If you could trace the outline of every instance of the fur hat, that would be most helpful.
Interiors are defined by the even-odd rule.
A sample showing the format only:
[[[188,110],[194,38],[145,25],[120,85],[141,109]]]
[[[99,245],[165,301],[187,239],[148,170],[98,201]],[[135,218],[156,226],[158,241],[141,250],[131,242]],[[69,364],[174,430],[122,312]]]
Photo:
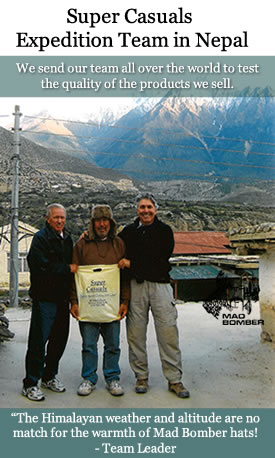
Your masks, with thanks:
[[[110,205],[98,204],[92,207],[91,216],[92,219],[107,218],[111,220],[112,218],[113,220],[113,215]]]
[[[117,225],[115,219],[114,221],[112,210],[110,206],[106,204],[98,204],[93,206],[91,212],[91,216],[88,233],[89,240],[93,240],[97,237],[96,236],[94,228],[94,220],[97,219],[102,218],[106,218],[110,220],[110,230],[108,236],[108,237],[113,238],[115,237],[116,233]]]

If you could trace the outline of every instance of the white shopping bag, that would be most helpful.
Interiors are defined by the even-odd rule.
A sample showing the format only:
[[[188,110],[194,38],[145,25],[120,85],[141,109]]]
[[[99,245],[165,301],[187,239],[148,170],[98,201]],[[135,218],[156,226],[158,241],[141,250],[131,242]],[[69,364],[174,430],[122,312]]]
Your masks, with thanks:
[[[120,318],[119,316],[120,298],[120,272],[118,266],[116,265],[99,265],[79,266],[75,278],[79,309],[79,321],[100,322],[111,322]]]

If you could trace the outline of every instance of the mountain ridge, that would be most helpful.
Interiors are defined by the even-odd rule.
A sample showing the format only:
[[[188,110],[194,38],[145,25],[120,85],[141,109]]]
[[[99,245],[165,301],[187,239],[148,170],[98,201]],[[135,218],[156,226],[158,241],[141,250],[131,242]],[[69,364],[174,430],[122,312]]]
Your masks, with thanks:
[[[188,98],[170,97],[155,100],[150,107],[143,108],[146,104],[138,104],[111,123],[102,119],[85,124],[65,120],[55,128],[64,129],[70,134],[64,137],[57,136],[52,140],[49,132],[42,135],[40,126],[39,140],[70,154],[102,167],[116,169],[140,180],[150,180],[153,174],[156,179],[166,181],[199,175],[214,179],[241,178],[245,176],[252,179],[268,180],[274,178],[275,156],[275,131],[274,127],[275,111],[275,99],[270,97],[214,98]],[[105,113],[105,120],[110,116],[108,109]],[[25,135],[36,135],[28,130]]]
[[[178,200],[206,200],[210,197],[214,200],[239,202],[243,201],[252,205],[258,201],[263,205],[273,205],[274,200],[275,140],[274,124],[275,114],[274,98],[267,97],[215,98],[190,98],[169,97],[155,100],[138,99],[128,104],[131,109],[120,111],[118,107],[114,117],[109,109],[102,107],[98,124],[94,112],[84,114],[89,122],[69,120],[40,119],[30,116],[22,120],[22,145],[26,136],[40,142],[40,147],[35,141],[27,149],[36,150],[36,157],[29,157],[29,163],[33,166],[40,165],[48,170],[70,174],[70,181],[74,173],[93,176],[101,180],[122,181],[121,189],[149,189],[161,196]],[[41,112],[41,118],[50,117],[49,113]],[[45,167],[40,160],[42,156],[47,158]],[[49,145],[50,149],[41,150],[42,146]],[[76,184],[86,180],[79,180],[75,177]],[[65,174],[59,177],[63,183]],[[38,129],[37,133],[32,129]]]

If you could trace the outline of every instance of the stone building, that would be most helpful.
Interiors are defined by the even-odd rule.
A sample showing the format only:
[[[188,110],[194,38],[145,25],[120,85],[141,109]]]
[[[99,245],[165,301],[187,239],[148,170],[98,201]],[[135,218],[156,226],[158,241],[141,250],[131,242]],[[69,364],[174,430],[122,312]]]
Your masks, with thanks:
[[[234,255],[229,247],[230,243],[228,237],[224,232],[206,231],[192,231],[188,232],[174,232],[175,245],[173,254],[170,260],[172,267],[170,275],[174,289],[174,294],[176,299],[187,301],[204,301],[215,297],[220,299],[225,296],[229,299],[237,296],[240,300],[244,300],[244,277],[251,285],[252,281],[258,282],[258,258],[253,256],[245,257]]]
[[[230,243],[232,248],[235,249],[237,254],[248,255],[255,254],[259,256],[259,285],[260,291],[259,296],[261,317],[264,322],[262,326],[262,339],[268,341],[275,342],[275,223],[266,223],[256,226],[252,226],[232,230],[229,234]]]

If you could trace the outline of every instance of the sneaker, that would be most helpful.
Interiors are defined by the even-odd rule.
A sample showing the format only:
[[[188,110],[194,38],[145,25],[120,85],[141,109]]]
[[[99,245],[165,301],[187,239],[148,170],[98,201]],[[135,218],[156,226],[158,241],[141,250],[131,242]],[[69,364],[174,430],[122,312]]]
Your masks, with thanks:
[[[136,393],[141,394],[146,393],[148,389],[148,379],[137,379],[135,389]]]
[[[43,381],[42,379],[41,386],[42,386],[51,390],[55,392],[60,393],[65,392],[66,388],[65,387],[57,378],[53,378],[53,379],[47,381]]]
[[[173,383],[173,384],[169,382],[168,385],[168,390],[174,393],[179,397],[182,398],[189,398],[190,396],[190,394],[187,388],[185,388],[183,384],[181,382],[177,383]]]
[[[15,334],[9,330],[6,326],[0,326],[0,337],[4,340],[8,340],[14,337]]]
[[[32,386],[27,388],[23,387],[22,391],[22,395],[26,397],[30,400],[35,401],[43,401],[45,398],[45,396],[43,392],[36,386]]]
[[[79,385],[77,392],[78,395],[83,396],[88,396],[94,390],[96,386],[90,380],[86,379]]]
[[[120,396],[124,394],[123,388],[121,386],[119,382],[120,381],[114,380],[111,381],[106,384],[106,387],[108,391],[109,391],[111,395],[116,396]]]
[[[9,321],[7,317],[5,316],[1,316],[0,314],[0,325],[5,327],[8,328],[9,326]]]

